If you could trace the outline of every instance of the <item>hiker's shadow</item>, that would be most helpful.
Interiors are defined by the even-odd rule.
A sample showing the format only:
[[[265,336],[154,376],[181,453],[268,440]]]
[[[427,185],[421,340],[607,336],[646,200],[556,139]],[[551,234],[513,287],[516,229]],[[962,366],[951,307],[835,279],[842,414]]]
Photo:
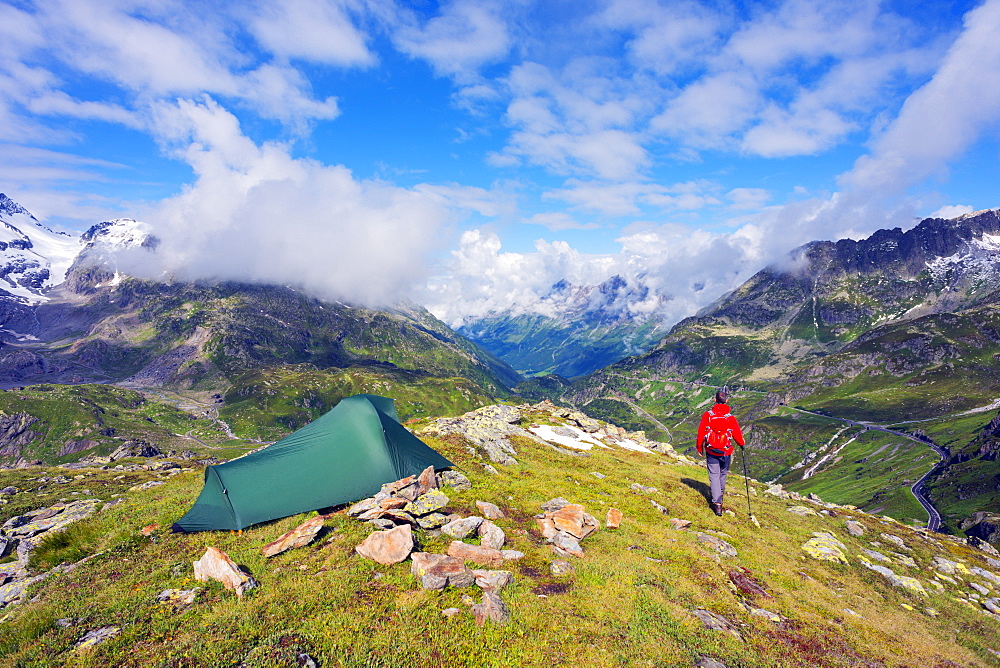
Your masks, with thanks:
[[[681,478],[682,483],[700,493],[705,499],[707,504],[712,502],[710,486],[701,481],[689,478]]]

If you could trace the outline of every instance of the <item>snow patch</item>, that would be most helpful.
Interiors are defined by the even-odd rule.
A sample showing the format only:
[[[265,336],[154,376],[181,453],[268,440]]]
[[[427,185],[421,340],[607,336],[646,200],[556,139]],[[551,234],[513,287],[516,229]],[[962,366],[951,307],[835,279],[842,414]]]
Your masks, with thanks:
[[[533,433],[544,440],[577,450],[589,450],[596,446],[611,449],[607,445],[575,427],[569,426],[554,427],[546,425],[541,425],[528,429]]]

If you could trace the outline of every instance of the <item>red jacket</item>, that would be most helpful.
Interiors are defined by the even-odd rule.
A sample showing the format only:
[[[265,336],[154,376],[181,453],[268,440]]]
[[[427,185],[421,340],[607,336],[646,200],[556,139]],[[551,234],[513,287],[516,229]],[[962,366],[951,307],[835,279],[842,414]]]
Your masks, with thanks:
[[[715,416],[712,427],[717,431],[726,430],[731,438],[726,439],[726,444],[724,448],[725,455],[731,455],[734,450],[733,441],[741,447],[745,447],[745,441],[737,420],[731,413],[728,404],[717,404],[703,414],[697,433],[697,449],[699,454],[704,454],[705,440],[708,434],[710,417]]]

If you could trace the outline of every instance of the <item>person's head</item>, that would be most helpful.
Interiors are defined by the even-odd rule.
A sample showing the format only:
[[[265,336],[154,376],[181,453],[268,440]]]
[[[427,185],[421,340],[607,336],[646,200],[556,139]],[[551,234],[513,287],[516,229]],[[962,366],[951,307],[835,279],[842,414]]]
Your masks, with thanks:
[[[717,403],[722,404],[727,404],[728,398],[728,393],[723,390],[719,390],[715,396]]]

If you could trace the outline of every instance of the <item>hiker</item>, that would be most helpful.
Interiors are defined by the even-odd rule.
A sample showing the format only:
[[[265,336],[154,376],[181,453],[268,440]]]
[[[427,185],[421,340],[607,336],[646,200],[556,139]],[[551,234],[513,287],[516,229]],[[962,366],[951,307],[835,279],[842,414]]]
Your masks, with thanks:
[[[734,449],[733,441],[741,447],[745,447],[745,441],[737,420],[731,413],[727,404],[728,394],[723,390],[716,392],[716,404],[702,416],[697,435],[697,453],[706,455],[706,462],[710,480],[712,509],[717,516],[723,515],[723,496]]]

